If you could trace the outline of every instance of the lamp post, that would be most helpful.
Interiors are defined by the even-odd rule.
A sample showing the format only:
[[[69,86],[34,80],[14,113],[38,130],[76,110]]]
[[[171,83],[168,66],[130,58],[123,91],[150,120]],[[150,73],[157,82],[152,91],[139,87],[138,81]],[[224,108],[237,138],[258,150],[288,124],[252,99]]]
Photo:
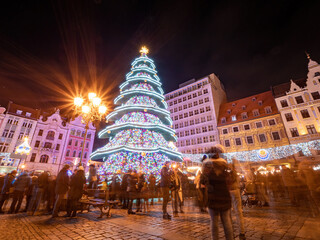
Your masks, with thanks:
[[[26,137],[25,136],[24,141],[21,145],[17,146],[15,153],[15,154],[19,154],[23,155],[24,154],[28,155],[30,153],[31,149],[31,148],[28,142],[28,137]],[[19,169],[19,167],[21,162],[21,158],[20,158],[17,168],[18,171]],[[23,167],[24,168],[25,168],[24,164]]]
[[[96,121],[97,120],[101,120],[104,116],[106,114],[107,108],[106,106],[102,104],[102,102],[101,98],[97,97],[96,93],[90,92],[87,98],[78,97],[74,98],[75,113],[82,116],[82,123],[85,124],[85,132],[80,159],[79,166],[83,165],[82,164],[82,160],[84,152],[85,144],[90,122]]]

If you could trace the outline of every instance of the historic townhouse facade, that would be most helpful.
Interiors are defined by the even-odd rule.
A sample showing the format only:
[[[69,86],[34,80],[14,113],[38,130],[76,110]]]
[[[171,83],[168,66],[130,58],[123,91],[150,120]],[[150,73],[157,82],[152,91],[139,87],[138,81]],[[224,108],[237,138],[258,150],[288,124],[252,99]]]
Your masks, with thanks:
[[[288,137],[291,144],[295,144],[308,142],[320,139],[320,65],[309,58],[307,79],[292,80],[289,82],[272,87],[273,94],[278,108],[280,112]],[[320,159],[320,151],[312,148],[311,153],[313,158]],[[300,160],[307,158],[302,151],[295,154],[295,159]]]
[[[204,153],[209,148],[220,141],[217,129],[217,121],[220,105],[226,101],[226,94],[223,86],[218,77],[214,74],[211,74],[203,78],[197,80],[193,79],[184,83],[179,85],[179,89],[165,94],[166,99],[173,123],[173,128],[175,129],[178,139],[176,145],[181,153],[188,154],[197,154]]]
[[[63,165],[67,163],[73,166],[79,163],[85,134],[85,125],[81,121],[81,116],[69,121],[62,117],[59,110],[51,114],[40,115],[40,111],[15,104],[10,102],[6,111],[1,107],[0,112],[0,173],[5,173],[22,166],[27,170],[32,171],[49,171],[53,174],[56,175]],[[83,164],[86,168],[93,147],[95,132],[95,128],[90,124],[87,134],[86,141],[84,145]],[[28,137],[28,142],[31,148],[29,155],[25,155],[15,154],[15,148],[22,143],[24,137]]]
[[[228,153],[237,152],[245,153],[240,160],[251,161],[259,158],[259,153],[262,159],[266,153],[266,149],[290,144],[289,143],[283,124],[271,91],[268,91],[263,93],[258,94],[231,102],[226,103],[221,105],[218,122],[218,127],[221,145],[224,145]],[[237,159],[237,154],[233,156]]]
[[[40,114],[40,111],[9,102],[6,112],[1,112],[2,123],[0,127],[0,173],[3,173],[11,171],[17,168],[19,164],[23,163],[26,157],[26,155],[15,154],[16,147],[20,145],[25,137],[28,137],[29,141],[30,142],[36,128],[38,118]]]

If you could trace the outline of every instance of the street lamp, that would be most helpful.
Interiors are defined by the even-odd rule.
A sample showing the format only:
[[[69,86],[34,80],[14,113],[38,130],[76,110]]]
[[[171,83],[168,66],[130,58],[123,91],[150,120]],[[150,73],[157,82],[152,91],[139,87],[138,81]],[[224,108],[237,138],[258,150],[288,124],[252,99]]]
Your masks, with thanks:
[[[15,154],[19,154],[23,155],[24,154],[29,155],[29,154],[31,150],[31,148],[28,142],[28,137],[25,137],[23,143],[20,145],[16,147]],[[18,166],[17,165],[17,169],[18,171],[21,162],[21,158],[20,158]],[[24,165],[23,165],[24,167],[23,168],[26,166]]]
[[[81,152],[79,165],[81,166],[82,164],[82,160],[84,152],[85,143],[90,122],[97,121],[95,120],[100,120],[105,116],[107,109],[107,107],[102,104],[102,102],[101,98],[97,97],[97,93],[90,92],[87,99],[80,97],[78,97],[74,98],[74,102],[75,110],[76,114],[82,116],[82,123],[85,124],[85,132],[84,139]]]

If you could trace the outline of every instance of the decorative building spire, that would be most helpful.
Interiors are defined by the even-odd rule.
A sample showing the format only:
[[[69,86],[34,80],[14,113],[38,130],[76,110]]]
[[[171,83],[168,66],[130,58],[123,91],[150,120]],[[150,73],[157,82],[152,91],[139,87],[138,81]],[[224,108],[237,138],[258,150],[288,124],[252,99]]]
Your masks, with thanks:
[[[305,51],[306,55],[309,60],[308,67],[309,69],[314,67],[320,64],[316,63],[318,62],[312,60],[310,56],[310,54]]]

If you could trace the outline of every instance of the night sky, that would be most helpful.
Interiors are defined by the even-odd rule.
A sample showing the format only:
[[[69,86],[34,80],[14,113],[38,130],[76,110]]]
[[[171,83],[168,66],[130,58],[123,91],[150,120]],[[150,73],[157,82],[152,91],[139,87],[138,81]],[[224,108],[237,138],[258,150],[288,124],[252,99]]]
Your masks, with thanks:
[[[309,52],[313,60],[320,62],[319,21],[320,1],[174,1],[102,0],[74,1],[12,0],[1,6],[0,15],[0,103],[5,106],[9,100],[28,106],[42,108],[58,107],[63,108],[76,95],[91,90],[99,92],[110,107],[113,99],[118,93],[118,86],[125,78],[125,74],[129,71],[131,62],[138,56],[140,47],[145,44],[150,50],[149,56],[155,61],[165,92],[175,90],[179,84],[193,78],[200,78],[214,72],[225,85],[229,101],[268,90],[270,86],[306,76],[307,70],[307,59],[304,51]]]

